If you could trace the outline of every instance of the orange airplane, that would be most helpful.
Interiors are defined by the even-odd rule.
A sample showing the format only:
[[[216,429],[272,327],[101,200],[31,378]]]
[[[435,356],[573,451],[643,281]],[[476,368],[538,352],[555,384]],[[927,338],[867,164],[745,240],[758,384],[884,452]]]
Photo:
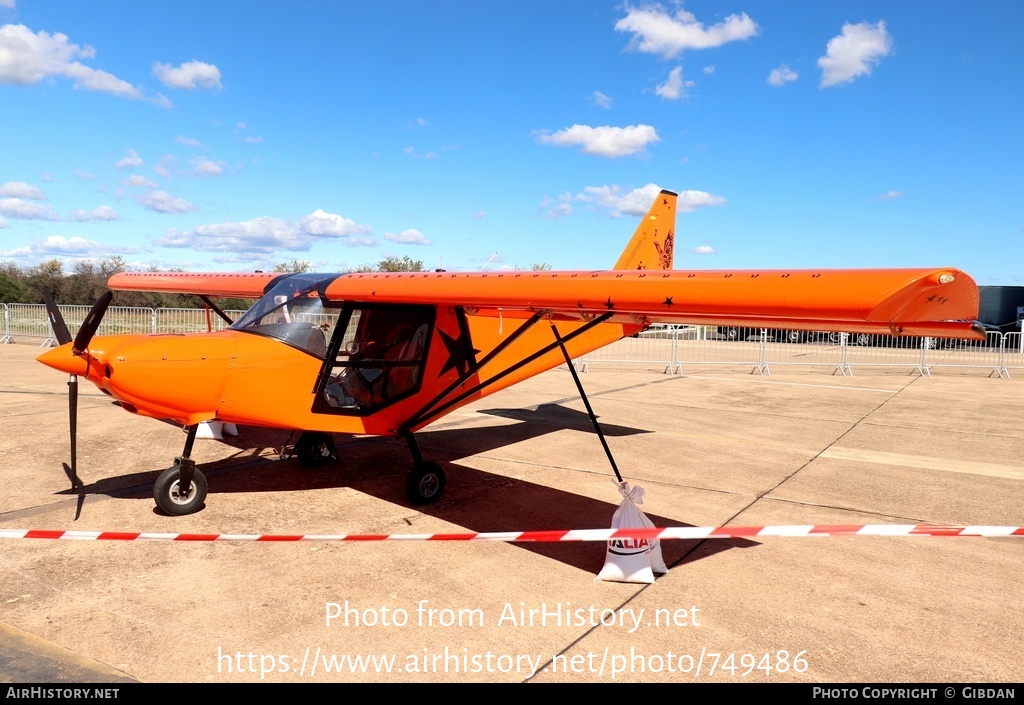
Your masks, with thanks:
[[[38,357],[44,364],[70,374],[72,484],[77,483],[75,463],[77,376],[84,376],[131,413],[174,421],[188,428],[184,451],[153,485],[156,504],[169,515],[186,515],[199,509],[207,496],[207,481],[191,456],[198,423],[212,421],[303,431],[293,451],[303,465],[314,466],[336,459],[331,433],[402,436],[407,442],[414,461],[405,486],[410,500],[418,505],[439,499],[447,482],[442,467],[421,457],[414,433],[462,406],[660,322],[940,337],[981,338],[973,326],[979,303],[976,282],[958,269],[738,271],[673,271],[676,193],[662,191],[610,271],[549,271],[303,274],[243,273],[119,273],[108,281],[110,289],[196,294],[231,326],[223,331],[192,334],[93,336],[113,294],[108,291],[95,305],[73,341],[52,297],[47,297],[48,312],[59,346]],[[260,298],[233,323],[211,300],[219,296]],[[600,430],[577,378],[577,385],[600,437]]]

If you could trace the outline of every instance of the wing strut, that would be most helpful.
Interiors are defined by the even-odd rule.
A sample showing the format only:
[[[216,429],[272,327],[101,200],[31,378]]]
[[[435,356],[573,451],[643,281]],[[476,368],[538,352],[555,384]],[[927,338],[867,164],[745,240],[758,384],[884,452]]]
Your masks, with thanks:
[[[434,406],[443,396],[439,395],[437,401],[433,401],[416,414],[400,428],[399,432],[406,431],[437,418],[448,409],[474,394],[557,348],[562,343],[556,342],[546,346],[500,372],[483,382],[463,392],[456,397],[438,406]],[[595,318],[569,334],[563,339],[567,342],[584,333],[603,322],[612,316],[614,312],[610,311]],[[540,315],[534,315],[512,335],[518,336],[521,331],[537,322],[544,313],[540,311]],[[498,347],[481,361],[475,370],[478,370],[493,359],[501,346]],[[457,382],[449,388],[458,387]],[[445,391],[444,396],[451,392]]]
[[[552,323],[551,327],[559,348],[561,349],[567,365],[585,406],[597,434],[606,454],[617,479],[620,484],[624,481],[623,480],[610,449],[589,401],[570,356],[557,329],[556,325]]]

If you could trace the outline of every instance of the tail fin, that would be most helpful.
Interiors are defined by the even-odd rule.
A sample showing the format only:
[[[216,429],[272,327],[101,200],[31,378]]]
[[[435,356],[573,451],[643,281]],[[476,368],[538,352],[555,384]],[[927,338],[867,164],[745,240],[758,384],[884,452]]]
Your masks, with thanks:
[[[675,218],[677,194],[667,190],[662,190],[620,256],[614,267],[615,270],[636,269],[655,269],[668,270],[673,268]]]

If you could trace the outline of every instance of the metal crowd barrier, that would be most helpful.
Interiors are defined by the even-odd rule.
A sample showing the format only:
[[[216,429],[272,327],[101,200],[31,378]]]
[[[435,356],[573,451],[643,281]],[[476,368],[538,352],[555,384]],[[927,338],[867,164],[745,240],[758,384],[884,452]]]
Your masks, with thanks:
[[[809,366],[822,367],[845,376],[852,376],[854,367],[903,368],[927,377],[934,368],[963,368],[986,369],[993,375],[1009,379],[1011,369],[1024,369],[1024,342],[1020,333],[989,333],[986,341],[916,337],[896,338],[884,335],[782,331],[691,326],[655,326],[633,338],[627,338],[579,358],[576,363],[578,369],[588,372],[590,363],[631,363],[663,366],[667,374],[680,374],[684,367],[703,365],[747,368],[762,375],[770,375],[774,366]]]
[[[206,309],[157,309],[137,307],[109,307],[97,331],[97,335],[108,335],[142,333],[168,333],[207,332],[209,323],[211,330],[222,330],[228,324],[211,311],[208,316]],[[51,347],[57,343],[43,304],[4,304],[4,334],[0,339],[0,343],[12,343],[19,339],[27,338],[40,340],[39,347]],[[58,305],[72,335],[81,325],[91,308],[83,305]],[[225,311],[229,317],[238,318],[244,311]]]
[[[711,326],[658,325],[575,359],[576,368],[587,373],[591,363],[640,364],[661,366],[666,374],[681,374],[684,367],[701,366],[749,367],[751,372],[770,375],[773,367],[814,366],[852,377],[854,368],[880,367],[901,368],[927,377],[936,368],[989,370],[989,374],[1009,379],[1011,370],[1024,370],[1024,338],[1020,332],[1005,333],[991,332],[985,341],[917,337],[895,338],[891,336],[837,333],[815,333],[761,329],[718,328]],[[192,309],[109,307],[97,333],[101,335],[136,333],[197,333],[225,328],[228,324],[210,310]],[[57,344],[43,304],[0,304],[3,308],[3,328],[0,345],[25,338],[38,339],[40,348]],[[70,331],[76,331],[90,310],[90,306],[59,306]],[[336,314],[323,314],[310,319],[311,324],[336,325]],[[235,310],[224,312],[234,320],[245,312]]]

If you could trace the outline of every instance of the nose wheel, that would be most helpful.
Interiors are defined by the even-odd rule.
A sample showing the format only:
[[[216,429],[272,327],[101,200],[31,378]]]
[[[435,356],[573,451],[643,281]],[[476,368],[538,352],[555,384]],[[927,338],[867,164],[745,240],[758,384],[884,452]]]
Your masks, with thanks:
[[[195,461],[190,458],[198,426],[194,425],[187,427],[187,437],[182,454],[174,459],[174,465],[161,473],[154,485],[153,492],[156,505],[167,514],[173,516],[184,516],[199,510],[207,497],[208,487],[204,474],[195,467]]]
[[[178,461],[183,459],[176,459],[176,464],[162,473],[154,485],[154,498],[158,507],[169,515],[176,516],[182,516],[190,514],[196,511],[201,507],[207,496],[208,490],[207,480],[202,472],[193,468],[191,472],[191,478],[187,483],[182,481],[182,470]]]

